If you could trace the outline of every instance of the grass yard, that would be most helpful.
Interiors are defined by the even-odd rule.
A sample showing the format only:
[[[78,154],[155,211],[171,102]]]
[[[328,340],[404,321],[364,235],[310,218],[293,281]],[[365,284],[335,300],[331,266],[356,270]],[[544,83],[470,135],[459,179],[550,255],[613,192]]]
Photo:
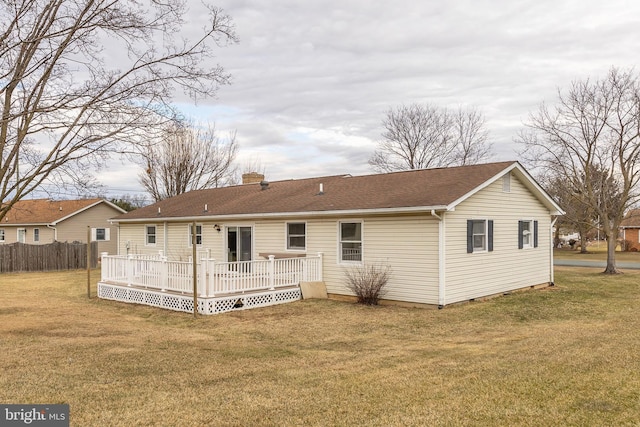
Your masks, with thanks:
[[[636,426],[640,424],[640,272],[606,278],[598,270],[557,268],[556,287],[435,310],[392,307],[367,307],[333,301],[313,300],[193,319],[192,315],[86,297],[86,272],[0,274],[0,403],[70,403],[72,426],[283,426],[287,425],[397,426]]]

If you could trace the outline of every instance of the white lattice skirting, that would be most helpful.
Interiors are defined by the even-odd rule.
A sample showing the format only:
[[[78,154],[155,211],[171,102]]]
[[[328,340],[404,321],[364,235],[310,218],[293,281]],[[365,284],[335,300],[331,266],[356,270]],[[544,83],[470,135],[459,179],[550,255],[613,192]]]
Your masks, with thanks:
[[[198,313],[203,314],[216,314],[231,311],[262,307],[296,301],[301,299],[300,287],[266,291],[247,294],[229,296],[198,298]],[[186,295],[181,295],[164,292],[117,285],[99,282],[97,289],[99,298],[153,306],[178,311],[193,312],[193,297]]]

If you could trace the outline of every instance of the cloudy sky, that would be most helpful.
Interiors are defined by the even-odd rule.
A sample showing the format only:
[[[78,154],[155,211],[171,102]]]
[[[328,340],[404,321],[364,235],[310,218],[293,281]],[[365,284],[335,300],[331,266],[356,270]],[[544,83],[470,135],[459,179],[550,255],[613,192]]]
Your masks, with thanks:
[[[241,168],[258,160],[270,181],[342,173],[363,174],[372,172],[367,162],[381,136],[381,120],[389,107],[416,102],[449,107],[474,106],[484,113],[495,153],[493,161],[517,159],[519,147],[512,141],[518,129],[540,102],[555,103],[558,88],[568,87],[572,80],[603,77],[611,66],[635,68],[640,46],[640,3],[621,0],[543,0],[529,1],[507,0],[427,1],[330,0],[316,1],[272,0],[211,0],[233,17],[240,43],[219,49],[215,60],[233,75],[233,84],[221,88],[216,99],[179,103],[180,109],[197,120],[213,122],[222,133],[236,129],[240,150],[238,161]],[[108,196],[142,192],[131,175],[131,167],[115,162],[100,180],[110,188]],[[194,10],[192,25],[199,22]]]

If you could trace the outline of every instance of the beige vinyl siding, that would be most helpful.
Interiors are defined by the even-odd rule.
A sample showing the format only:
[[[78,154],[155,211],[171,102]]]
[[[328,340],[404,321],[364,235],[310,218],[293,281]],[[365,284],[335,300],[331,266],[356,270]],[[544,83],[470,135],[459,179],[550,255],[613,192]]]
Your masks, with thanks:
[[[17,229],[26,229],[26,238],[25,243],[30,244],[48,244],[54,242],[57,235],[57,241],[64,242],[87,242],[87,232],[88,228],[100,228],[109,229],[110,239],[107,241],[102,241],[98,242],[98,251],[113,254],[117,254],[117,226],[109,223],[109,219],[122,213],[104,203],[100,203],[92,207],[76,214],[59,223],[53,229],[44,224],[21,226],[5,226],[5,244],[17,242]],[[40,237],[38,242],[33,241],[35,227],[39,230]],[[70,215],[74,212],[63,212],[61,213]]]
[[[438,304],[438,222],[429,215],[412,215],[396,217],[357,217],[301,218],[262,220],[254,222],[225,222],[220,233],[214,230],[214,222],[202,222],[203,230],[203,244],[199,251],[209,250],[212,257],[220,261],[226,261],[226,226],[253,226],[253,259],[261,259],[258,254],[306,253],[309,257],[323,252],[324,279],[329,293],[351,295],[345,286],[344,273],[354,264],[340,264],[337,257],[340,221],[363,221],[363,263],[378,263],[389,264],[392,270],[386,299],[420,303]],[[120,224],[120,253],[156,254],[165,248],[164,223],[149,222],[144,224]],[[170,258],[186,260],[191,254],[191,249],[188,245],[188,223],[167,223],[167,254]],[[286,222],[306,222],[306,251],[286,251],[286,226]],[[145,225],[157,225],[156,246],[145,246]],[[128,240],[129,252],[125,249]]]
[[[71,242],[76,241],[86,243],[87,239],[87,227],[94,228],[102,228],[109,229],[110,237],[110,241],[102,241],[98,242],[98,251],[116,255],[117,249],[117,226],[110,223],[109,219],[121,214],[121,212],[111,207],[105,203],[100,203],[75,215],[61,222],[56,225],[58,241],[67,242]]]
[[[339,236],[339,221],[363,221],[363,261],[367,264],[381,263],[390,265],[392,270],[391,279],[388,285],[388,292],[385,298],[402,301],[436,304],[438,300],[438,223],[429,216],[422,216],[386,217],[339,217],[260,221],[256,223],[254,233],[255,253],[300,253],[300,251],[286,251],[286,222],[306,222],[306,254],[310,256],[323,252],[324,279],[329,293],[347,295],[352,293],[345,287],[344,272],[355,264],[340,264],[338,260]]]
[[[119,242],[118,247],[119,255],[137,254],[150,255],[155,255],[164,249],[164,223],[151,221],[141,224],[120,224],[118,233],[119,237]],[[156,245],[146,245],[146,225],[152,225],[156,226]]]
[[[502,180],[496,181],[456,207],[455,211],[446,214],[446,286],[445,303],[448,304],[549,282],[551,276],[550,253],[550,217],[549,212],[538,199],[533,196],[516,177],[511,175],[511,192],[503,192]],[[494,221],[494,252],[483,252],[467,253],[466,242],[466,222],[470,219],[485,219]],[[518,249],[518,220],[538,220],[538,248]]]
[[[374,264],[378,263],[387,264],[391,267],[391,275],[385,299],[420,303],[437,304],[438,300],[438,221],[428,215],[414,216],[382,217],[365,218],[363,225],[363,260],[365,264]],[[349,266],[334,264],[329,265],[337,269],[333,274],[327,274],[332,280],[326,280],[341,287],[344,280],[344,270]],[[336,243],[338,230],[336,225],[335,237]]]
[[[146,223],[128,224],[120,224],[120,233],[119,250],[121,255],[132,254],[140,254],[155,255],[161,252],[171,259],[185,261],[192,257],[192,248],[190,244],[190,231],[191,223],[184,222],[176,223],[154,222],[150,221]],[[216,222],[204,221],[196,224],[202,226],[202,244],[197,246],[198,257],[203,257],[207,255],[220,262],[226,261],[225,231],[223,226],[219,232],[214,229]],[[146,245],[146,225],[156,225],[156,245]],[[129,248],[127,252],[127,241]]]
[[[49,244],[54,242],[54,231],[45,225],[26,225],[24,226],[4,226],[0,228],[4,230],[5,240],[0,243],[1,244],[11,244],[17,242],[18,229],[26,229],[26,237],[25,244]],[[34,242],[34,229],[39,229],[39,242]]]

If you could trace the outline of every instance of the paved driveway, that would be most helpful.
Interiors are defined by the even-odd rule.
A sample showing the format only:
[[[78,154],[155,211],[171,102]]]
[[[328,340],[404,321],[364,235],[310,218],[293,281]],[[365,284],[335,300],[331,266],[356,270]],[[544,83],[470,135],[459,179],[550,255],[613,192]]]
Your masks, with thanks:
[[[577,260],[555,259],[554,257],[554,265],[557,266],[589,267],[599,267],[603,268],[606,267],[606,261],[596,260]],[[616,267],[622,269],[640,269],[640,263],[634,262],[628,262],[618,261],[616,263]]]

